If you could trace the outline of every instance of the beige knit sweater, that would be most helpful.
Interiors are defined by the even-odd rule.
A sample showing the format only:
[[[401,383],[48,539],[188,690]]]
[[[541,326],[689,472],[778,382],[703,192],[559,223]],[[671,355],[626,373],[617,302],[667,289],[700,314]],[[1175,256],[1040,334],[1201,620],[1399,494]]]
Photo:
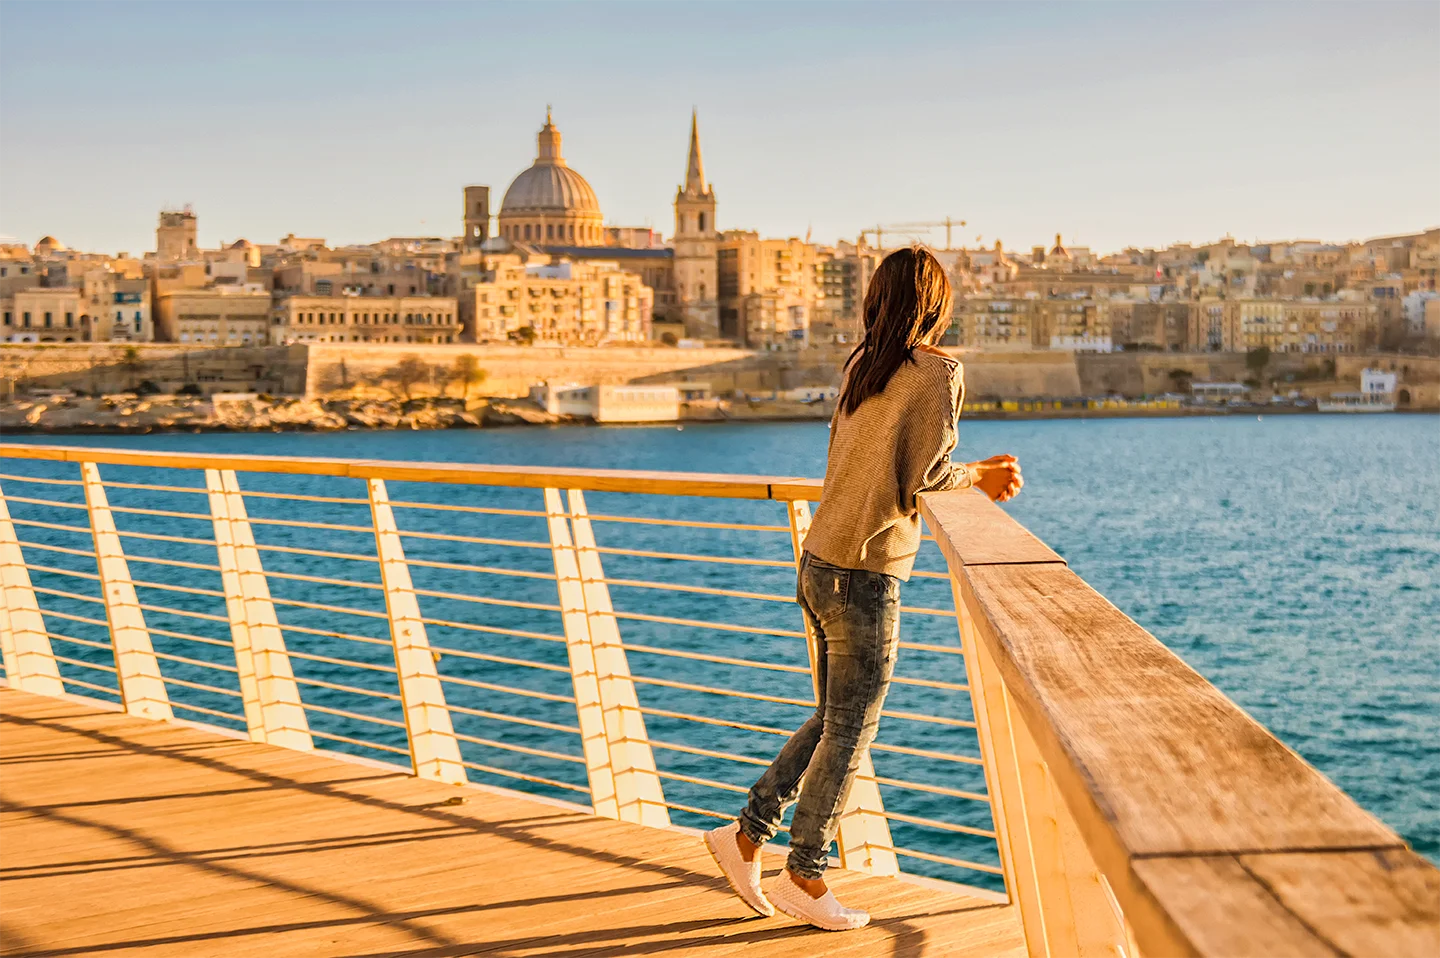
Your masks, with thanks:
[[[952,358],[916,349],[913,362],[903,363],[881,393],[866,399],[851,416],[838,407],[832,419],[826,473],[820,504],[803,547],[817,558],[843,568],[870,570],[909,579],[919,545],[921,532],[916,497],[918,493],[970,487],[974,482],[969,468],[948,458],[958,443],[956,425],[963,398],[963,368]]]

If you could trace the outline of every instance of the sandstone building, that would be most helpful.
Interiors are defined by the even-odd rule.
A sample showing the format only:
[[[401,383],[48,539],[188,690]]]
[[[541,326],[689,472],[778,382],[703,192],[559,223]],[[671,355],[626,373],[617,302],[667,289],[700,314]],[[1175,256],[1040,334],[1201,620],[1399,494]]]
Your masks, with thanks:
[[[161,212],[156,233],[156,259],[160,262],[175,262],[192,259],[198,255],[197,238],[197,219],[192,209],[188,206],[181,210],[166,210]]]
[[[653,292],[636,274],[623,269],[619,263],[596,260],[573,261],[536,254],[507,253],[486,255],[465,277],[459,303],[468,334],[477,342],[503,342],[520,338],[522,329],[529,327],[533,341],[564,345],[597,345],[601,343],[642,343],[650,341],[652,330]]]
[[[257,346],[269,343],[271,297],[268,292],[223,287],[207,288],[182,288],[162,292],[156,299],[156,328],[160,339],[172,342],[204,344],[214,346]]]
[[[317,342],[341,343],[453,343],[458,341],[460,327],[455,299],[449,297],[361,295],[312,295],[296,294],[280,297],[272,313],[271,341],[278,344]]]

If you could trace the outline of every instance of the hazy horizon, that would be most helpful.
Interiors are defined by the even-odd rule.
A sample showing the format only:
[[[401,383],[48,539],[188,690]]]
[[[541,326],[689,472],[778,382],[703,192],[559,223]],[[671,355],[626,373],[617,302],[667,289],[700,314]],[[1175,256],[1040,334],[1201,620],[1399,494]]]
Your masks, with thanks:
[[[75,249],[138,254],[152,248],[160,208],[193,203],[203,247],[243,237],[267,244],[290,232],[342,245],[408,235],[458,236],[462,185],[489,184],[496,211],[511,179],[530,164],[547,103],[553,104],[567,159],[595,188],[608,224],[673,230],[671,203],[684,169],[691,106],[698,108],[706,171],[718,197],[718,227],[833,242],[875,225],[963,218],[954,243],[1024,249],[1062,237],[1100,252],[1184,242],[1312,239],[1336,242],[1417,231],[1440,223],[1440,133],[1433,92],[1440,88],[1440,5],[1418,2],[1283,4],[730,4],[60,4],[8,1],[0,9],[0,235],[28,244],[49,233]]]

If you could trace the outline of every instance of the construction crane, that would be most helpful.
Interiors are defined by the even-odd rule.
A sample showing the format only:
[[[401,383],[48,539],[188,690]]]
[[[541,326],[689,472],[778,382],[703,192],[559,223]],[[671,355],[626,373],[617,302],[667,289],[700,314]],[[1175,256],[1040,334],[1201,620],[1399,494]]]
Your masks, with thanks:
[[[863,246],[866,235],[874,234],[875,238],[875,248],[883,249],[883,236],[886,232],[913,235],[909,231],[917,229],[927,230],[944,226],[946,233],[945,249],[951,249],[953,227],[966,227],[966,221],[949,217],[942,220],[935,221],[893,224],[860,230],[859,241]]]

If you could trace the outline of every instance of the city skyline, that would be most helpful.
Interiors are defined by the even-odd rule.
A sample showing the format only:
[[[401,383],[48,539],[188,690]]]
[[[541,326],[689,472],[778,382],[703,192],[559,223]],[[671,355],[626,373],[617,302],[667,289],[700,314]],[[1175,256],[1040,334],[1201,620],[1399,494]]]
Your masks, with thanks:
[[[12,185],[0,199],[0,234],[29,245],[47,233],[80,250],[148,250],[157,207],[192,203],[201,215],[201,246],[239,238],[268,243],[290,231],[342,245],[397,235],[459,235],[458,187],[486,183],[498,196],[529,163],[547,102],[566,135],[566,158],[593,183],[609,224],[672,230],[670,200],[683,177],[690,108],[698,107],[722,229],[755,229],[764,235],[853,240],[862,227],[951,217],[968,223],[955,242],[1023,249],[1054,237],[1102,251],[1220,238],[1350,240],[1422,229],[1440,220],[1440,145],[1430,91],[1440,86],[1440,17],[1421,3],[1296,6],[907,6],[879,21],[872,6],[511,7],[395,6],[261,6],[241,20],[209,7],[6,4],[0,15],[0,109],[7,148],[0,156],[0,180]],[[110,57],[105,51],[147,49],[154,58]]]

